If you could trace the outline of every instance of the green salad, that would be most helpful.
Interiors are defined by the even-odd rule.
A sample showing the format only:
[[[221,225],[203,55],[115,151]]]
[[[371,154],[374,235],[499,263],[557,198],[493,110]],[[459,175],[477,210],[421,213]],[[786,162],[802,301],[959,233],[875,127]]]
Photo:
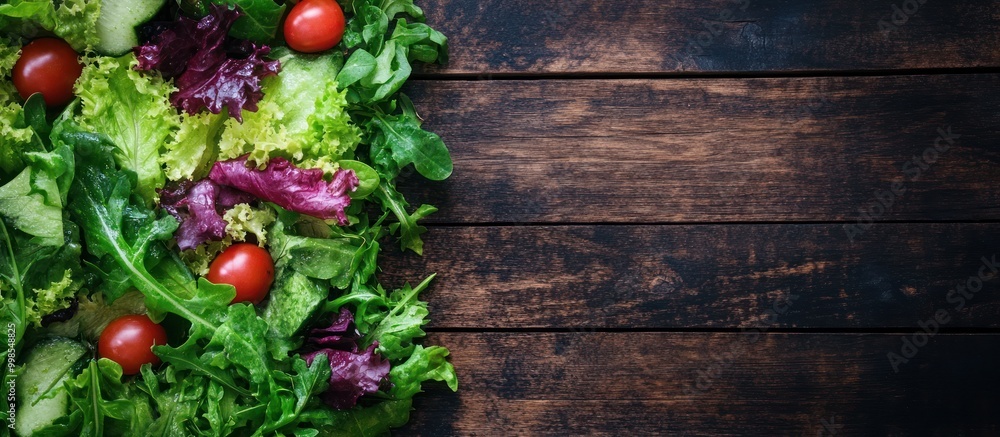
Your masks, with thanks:
[[[229,436],[381,435],[408,422],[413,398],[429,380],[457,391],[457,378],[444,347],[420,345],[429,311],[419,297],[435,276],[386,290],[377,280],[380,245],[397,243],[402,250],[422,254],[424,227],[417,222],[437,210],[431,205],[411,206],[396,188],[400,173],[416,173],[429,180],[445,180],[452,172],[452,159],[440,137],[423,129],[412,102],[400,91],[415,63],[446,63],[448,39],[425,23],[422,9],[406,0],[7,0],[0,10],[0,322],[6,327],[8,352],[2,372],[8,409],[0,435],[43,436]]]

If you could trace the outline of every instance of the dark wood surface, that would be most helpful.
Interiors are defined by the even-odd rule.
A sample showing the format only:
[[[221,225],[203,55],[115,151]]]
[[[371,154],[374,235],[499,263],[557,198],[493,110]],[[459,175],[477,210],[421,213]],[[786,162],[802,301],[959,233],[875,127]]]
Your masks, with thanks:
[[[979,220],[1000,218],[1000,193],[992,189],[1000,178],[1000,78],[995,74],[970,75],[754,79],[634,80],[422,81],[409,89],[415,102],[419,102],[428,127],[446,138],[457,163],[453,177],[443,183],[401,182],[414,202],[428,202],[442,209],[430,221],[450,223],[597,222],[638,223],[768,221],[845,221],[858,218],[858,209],[875,202],[874,192],[891,190],[893,182],[900,182],[903,190],[882,220]],[[940,130],[951,128],[954,144],[939,142],[944,152],[933,149]]]
[[[814,0],[429,0],[420,2],[429,20],[451,38],[451,62],[446,68],[425,68],[426,72],[453,74],[571,74],[712,72],[723,73],[746,72],[818,72],[848,70],[872,71],[916,69],[1000,67],[1000,20],[995,2],[979,0],[926,0],[913,13],[893,18],[895,5],[902,10],[905,0],[844,1]],[[887,33],[879,22],[892,26]]]
[[[420,0],[429,22],[451,36],[452,60],[448,66],[423,68],[407,90],[430,129],[440,134],[452,150],[456,171],[449,181],[431,184],[414,175],[399,183],[411,201],[441,207],[428,221],[424,258],[386,248],[381,279],[392,287],[436,271],[439,277],[427,294],[432,316],[427,343],[448,346],[460,378],[459,394],[434,385],[416,402],[412,421],[398,435],[999,435],[1000,425],[995,399],[1000,389],[1000,278],[990,274],[1000,252],[1000,2],[927,0],[888,33],[878,23],[892,23],[894,8],[913,9],[909,1],[676,0],[609,1]],[[950,127],[954,142],[935,140]]]
[[[431,389],[416,402],[411,426],[401,434],[444,435],[845,435],[998,435],[1000,427],[997,422],[995,395],[1000,388],[1000,374],[992,358],[1000,354],[1000,339],[995,335],[937,335],[895,374],[885,355],[903,344],[896,334],[765,334],[756,341],[740,334],[674,333],[463,333],[435,334],[428,340],[451,346],[464,391],[457,396],[445,390]],[[823,434],[825,420],[830,426]]]

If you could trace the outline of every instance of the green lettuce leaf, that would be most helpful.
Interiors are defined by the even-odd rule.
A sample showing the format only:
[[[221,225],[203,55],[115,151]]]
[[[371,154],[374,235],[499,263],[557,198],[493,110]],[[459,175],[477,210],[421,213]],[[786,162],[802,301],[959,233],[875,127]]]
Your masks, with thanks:
[[[262,88],[265,95],[256,113],[246,113],[242,124],[233,119],[227,121],[219,143],[221,159],[231,159],[250,153],[249,160],[261,166],[273,156],[281,156],[298,163],[308,160],[351,158],[354,150],[360,141],[360,131],[352,122],[347,110],[346,93],[339,91],[335,78],[343,59],[338,53],[323,55],[292,54],[288,49],[275,49],[273,56],[281,62],[282,71],[279,75],[265,78]]]
[[[205,177],[216,159],[217,151],[214,145],[227,118],[227,113],[214,114],[207,112],[202,112],[192,116],[186,113],[182,114],[179,131],[175,132],[170,141],[166,144],[164,152],[159,159],[166,166],[166,177],[171,180],[197,180]]]
[[[44,193],[37,192],[33,187],[33,181],[39,177],[41,173],[29,167],[24,169],[20,174],[11,181],[0,188],[0,212],[14,228],[39,238],[43,244],[59,246],[63,241],[62,212],[62,206],[58,201],[58,196],[55,197],[56,202],[51,202],[51,195],[48,200]]]
[[[20,103],[20,98],[12,82],[8,80],[0,80],[0,138],[3,138],[3,147],[0,147],[0,181],[5,180],[21,171],[24,167],[24,163],[21,157],[23,150],[32,140],[34,132],[24,121],[23,109]],[[9,77],[15,63],[20,55],[20,47],[7,38],[0,36],[0,79]]]
[[[179,124],[179,115],[167,99],[175,89],[156,74],[143,74],[134,70],[135,58],[130,54],[119,58],[99,57],[86,64],[80,79],[76,83],[75,91],[81,100],[81,110],[75,121],[85,130],[108,135],[115,147],[114,152],[115,160],[122,168],[134,172],[138,177],[137,192],[150,203],[165,180],[160,159],[160,151]]]
[[[16,325],[19,335],[23,335],[23,328],[30,324],[39,325],[43,316],[67,307],[81,285],[79,278],[81,273],[80,260],[81,248],[76,225],[66,219],[63,209],[75,168],[72,149],[66,145],[53,145],[48,136],[51,129],[45,118],[45,108],[40,94],[27,99],[19,118],[32,138],[22,150],[12,149],[10,154],[24,166],[18,175],[0,187],[0,222],[4,252],[0,259],[0,292],[4,301],[5,319]]]
[[[101,5],[100,0],[63,0],[58,2],[50,0],[11,0],[7,3],[0,5],[0,29],[26,38],[34,38],[44,31],[48,31],[65,40],[76,50],[80,52],[88,50],[98,43],[98,39],[95,23],[100,13]]]

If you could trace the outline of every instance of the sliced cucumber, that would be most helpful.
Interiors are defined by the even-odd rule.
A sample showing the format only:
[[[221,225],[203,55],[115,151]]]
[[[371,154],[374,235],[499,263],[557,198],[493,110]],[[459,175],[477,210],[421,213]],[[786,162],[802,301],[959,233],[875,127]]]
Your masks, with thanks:
[[[54,337],[40,341],[31,351],[24,362],[24,370],[16,382],[18,401],[17,420],[15,426],[16,433],[21,436],[30,436],[37,430],[52,423],[58,418],[66,415],[68,411],[69,399],[63,382],[72,376],[75,363],[87,353],[87,348],[78,342],[60,337]]]
[[[167,0],[103,0],[99,17],[96,24],[97,32],[100,40],[96,48],[102,54],[113,56],[120,56],[139,44],[138,36],[136,32],[136,27],[151,19],[165,4]]]

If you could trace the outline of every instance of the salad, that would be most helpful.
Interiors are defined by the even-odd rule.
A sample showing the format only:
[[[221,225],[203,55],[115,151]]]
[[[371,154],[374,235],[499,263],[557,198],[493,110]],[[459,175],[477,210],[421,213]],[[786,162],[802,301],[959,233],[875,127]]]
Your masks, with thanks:
[[[412,208],[395,187],[401,173],[415,172],[430,180],[443,180],[452,173],[452,160],[440,137],[423,129],[412,102],[400,91],[415,62],[446,63],[447,38],[424,23],[423,11],[410,0],[9,0],[0,5],[0,323],[6,327],[8,354],[1,372],[8,406],[2,436],[192,435],[379,435],[408,422],[413,397],[431,380],[457,390],[457,378],[444,347],[419,345],[429,311],[419,297],[435,276],[395,289],[384,288],[377,279],[379,251],[385,243],[422,255],[421,219],[437,210],[430,204]]]

